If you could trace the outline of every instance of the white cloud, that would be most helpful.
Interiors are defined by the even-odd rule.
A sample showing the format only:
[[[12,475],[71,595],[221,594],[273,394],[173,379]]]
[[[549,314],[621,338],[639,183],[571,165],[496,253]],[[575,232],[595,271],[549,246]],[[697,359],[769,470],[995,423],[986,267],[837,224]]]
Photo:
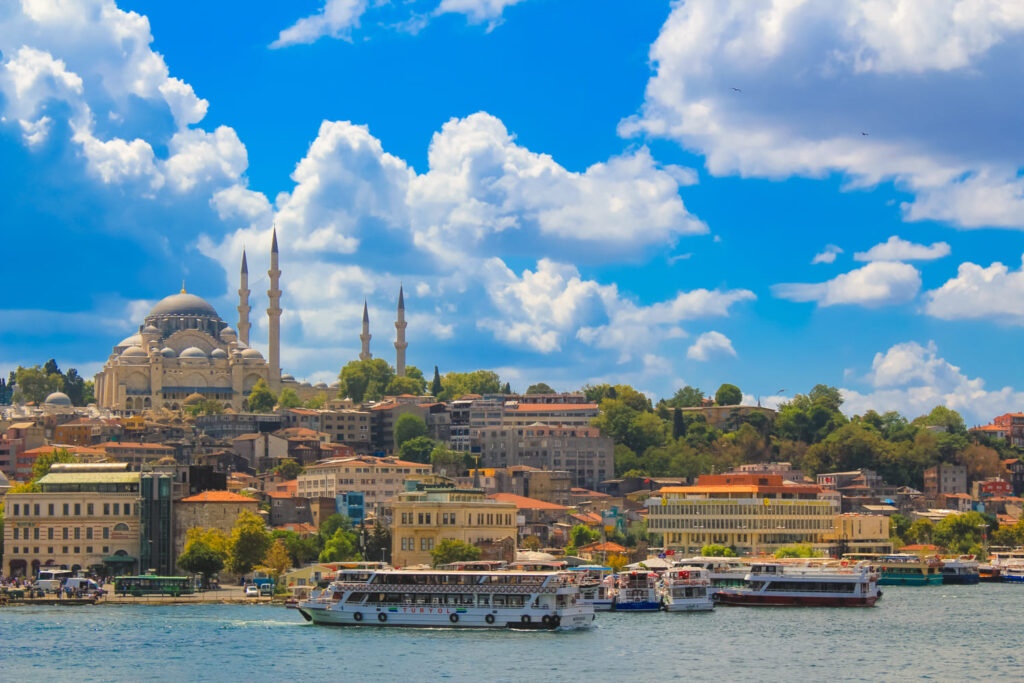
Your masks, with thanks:
[[[830,264],[834,263],[838,254],[844,253],[840,247],[832,244],[828,244],[823,251],[814,256],[811,262],[812,265],[821,263]]]
[[[915,297],[921,285],[920,273],[913,266],[904,263],[879,261],[871,263],[822,283],[784,283],[771,286],[775,297],[798,302],[815,302],[820,306],[851,304],[873,307],[910,302]]]
[[[367,0],[326,0],[324,6],[318,13],[300,19],[293,25],[281,31],[278,38],[269,46],[273,48],[279,48],[297,44],[308,44],[327,36],[351,41],[351,29],[359,26],[360,19],[367,9]]]
[[[657,70],[648,83],[642,112],[620,124],[621,134],[668,137],[705,156],[711,174],[783,178],[795,175],[817,177],[843,173],[852,188],[892,180],[915,197],[902,207],[907,220],[944,220],[960,227],[1024,227],[1024,178],[1018,176],[1024,145],[1014,134],[1016,126],[1006,109],[1005,84],[1019,81],[1024,67],[1014,57],[1024,44],[1024,5],[1014,0],[940,0],[929,4],[898,0],[837,0],[829,3],[734,0],[691,0],[675,4],[649,54]]]
[[[873,388],[871,392],[863,393],[850,389],[841,389],[844,399],[843,411],[849,414],[861,414],[872,409],[878,411],[897,410],[911,418],[927,413],[937,405],[944,405],[965,415],[969,422],[988,423],[993,416],[1017,409],[1024,404],[1024,393],[1007,386],[995,391],[986,390],[983,379],[969,377],[957,366],[940,357],[933,341],[924,346],[916,342],[904,342],[876,354],[873,360],[872,369],[867,378]]]
[[[866,252],[856,252],[853,258],[858,261],[910,261],[917,260],[924,261],[937,259],[950,255],[951,249],[947,242],[937,242],[930,245],[917,244],[902,239],[893,234],[887,241],[874,246]]]
[[[934,317],[947,320],[964,319],[988,319],[1011,324],[1024,324],[1024,265],[1013,272],[1001,262],[995,262],[986,268],[970,262],[960,264],[956,277],[950,279],[937,289],[926,292],[925,312]]]
[[[686,355],[688,359],[705,362],[715,357],[729,356],[735,357],[736,353],[729,338],[723,334],[716,331],[710,331],[701,334],[688,349]]]
[[[460,13],[466,15],[469,21],[476,23],[487,21],[493,22],[500,19],[505,8],[517,4],[523,0],[441,0],[434,14],[453,13]]]

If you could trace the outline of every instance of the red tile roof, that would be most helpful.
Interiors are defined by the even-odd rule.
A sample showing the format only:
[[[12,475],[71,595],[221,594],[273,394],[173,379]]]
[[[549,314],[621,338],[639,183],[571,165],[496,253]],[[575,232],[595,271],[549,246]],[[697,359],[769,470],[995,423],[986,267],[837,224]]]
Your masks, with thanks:
[[[106,449],[115,448],[141,448],[173,451],[172,447],[157,443],[124,442],[108,442],[103,445]]]
[[[206,491],[199,494],[181,499],[179,502],[223,503],[230,503],[249,502],[255,505],[258,503],[255,499],[228,491]]]
[[[598,542],[583,546],[578,549],[579,551],[594,552],[609,552],[622,553],[627,551],[627,548],[612,542]]]
[[[599,406],[595,403],[577,404],[558,404],[520,403],[514,408],[518,412],[546,412],[569,411],[593,411],[598,410]]]
[[[495,501],[514,503],[518,509],[534,509],[557,510],[563,511],[568,509],[567,507],[532,498],[520,496],[509,493],[495,493],[487,496]]]

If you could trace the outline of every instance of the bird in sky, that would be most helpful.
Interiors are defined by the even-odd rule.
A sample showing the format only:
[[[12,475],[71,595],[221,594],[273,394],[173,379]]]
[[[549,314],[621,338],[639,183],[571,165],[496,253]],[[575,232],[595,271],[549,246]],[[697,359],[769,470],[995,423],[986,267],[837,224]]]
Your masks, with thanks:
[[[734,87],[731,87],[731,90],[735,92],[742,92],[742,90],[738,88]]]
[[[867,136],[870,134],[866,132],[864,132],[862,130],[861,135],[863,136]]]

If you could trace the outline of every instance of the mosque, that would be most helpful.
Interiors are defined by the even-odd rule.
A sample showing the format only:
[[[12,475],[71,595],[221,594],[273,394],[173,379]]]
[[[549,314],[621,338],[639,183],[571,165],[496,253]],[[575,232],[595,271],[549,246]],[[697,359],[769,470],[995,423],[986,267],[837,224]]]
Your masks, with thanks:
[[[281,271],[278,267],[278,243],[275,229],[271,246],[269,304],[267,309],[269,334],[267,358],[250,346],[249,297],[247,262],[244,250],[241,265],[237,331],[225,322],[209,302],[185,291],[164,298],[151,309],[137,332],[118,343],[94,381],[98,407],[118,411],[134,412],[163,408],[178,410],[197,395],[222,402],[225,407],[238,411],[245,410],[248,395],[259,380],[264,380],[275,394],[291,386],[303,401],[332,388],[325,383],[298,383],[292,375],[281,373],[280,362]],[[397,321],[396,373],[404,376],[406,344],[405,340],[404,295],[400,289]],[[369,358],[368,314],[364,303],[361,358]]]

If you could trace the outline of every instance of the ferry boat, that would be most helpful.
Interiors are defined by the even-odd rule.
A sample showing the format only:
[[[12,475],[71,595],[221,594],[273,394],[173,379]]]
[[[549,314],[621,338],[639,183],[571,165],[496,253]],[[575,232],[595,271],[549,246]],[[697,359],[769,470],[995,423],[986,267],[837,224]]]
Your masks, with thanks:
[[[927,558],[909,554],[882,555],[874,562],[882,575],[878,585],[938,585],[944,582],[943,575],[941,571],[941,561],[936,558]]]
[[[1024,571],[1024,551],[1019,549],[996,551],[992,553],[989,564],[979,567],[980,580],[988,582],[1024,582],[1022,575]]]
[[[882,594],[878,589],[878,576],[871,567],[865,564],[841,568],[827,567],[794,567],[773,563],[758,563],[753,565],[746,577],[746,588],[720,589],[715,595],[715,601],[724,605],[751,606],[807,606],[872,607]]]
[[[944,559],[941,566],[942,582],[945,584],[964,584],[971,585],[979,583],[980,579],[979,563],[975,560],[973,556],[968,555],[956,558]]]
[[[1001,579],[1003,582],[1018,583],[1024,583],[1024,562],[1017,560],[1013,560],[1001,566]]]
[[[988,564],[980,564],[978,569],[979,571],[979,582],[1002,582],[1001,568],[990,563]]]
[[[619,574],[616,580],[615,593],[612,609],[616,611],[659,611],[661,606],[659,591],[659,577],[655,572],[639,571],[631,571],[626,573]]]
[[[308,621],[322,625],[369,625],[417,627],[542,629],[564,631],[592,627],[594,618],[593,606],[579,602],[579,588],[574,578],[566,572],[414,570],[375,569],[340,570],[326,588],[297,605],[299,612]]]
[[[711,583],[708,570],[700,567],[690,566],[676,566],[662,575],[662,582],[661,593],[663,609],[670,612],[687,611],[710,611],[714,609],[714,602],[710,591]]]
[[[579,601],[583,604],[591,604],[595,611],[608,611],[612,610],[615,595],[614,580],[611,574],[611,568],[597,565],[582,565],[569,570],[577,574],[580,592]]]
[[[745,577],[750,567],[749,561],[738,558],[712,557],[698,556],[677,561],[671,569],[683,567],[697,567],[707,570],[711,584],[709,590],[712,596],[721,589],[742,587],[746,586]]]

